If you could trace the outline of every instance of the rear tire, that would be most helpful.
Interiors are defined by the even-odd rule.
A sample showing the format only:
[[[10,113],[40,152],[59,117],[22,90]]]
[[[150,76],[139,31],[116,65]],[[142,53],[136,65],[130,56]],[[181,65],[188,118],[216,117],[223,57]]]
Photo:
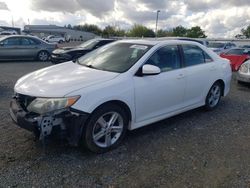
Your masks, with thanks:
[[[86,125],[85,128],[83,132],[83,141],[86,147],[91,151],[95,153],[104,153],[119,146],[125,136],[127,129],[128,125],[128,121],[129,121],[126,113],[124,109],[117,105],[113,104],[109,104],[102,106],[94,111]]]
[[[48,61],[49,57],[50,56],[48,52],[43,50],[44,51],[40,51],[37,55],[37,59],[40,61],[45,62],[43,61]]]
[[[215,109],[218,105],[220,101],[222,94],[222,87],[220,83],[219,82],[215,82],[210,89],[206,97],[205,106],[204,106],[206,110],[211,110]]]

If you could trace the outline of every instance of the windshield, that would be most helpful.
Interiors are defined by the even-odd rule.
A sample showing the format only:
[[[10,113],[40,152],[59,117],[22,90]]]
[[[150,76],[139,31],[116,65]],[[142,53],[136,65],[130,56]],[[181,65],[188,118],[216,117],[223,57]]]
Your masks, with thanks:
[[[131,43],[127,43],[117,42],[116,43],[112,43],[96,50],[82,57],[78,60],[78,63],[82,65],[97,69],[102,70],[121,73],[126,71],[136,63],[152,46],[148,45],[143,45]]]
[[[209,42],[208,47],[211,48],[223,48],[224,47],[224,43],[215,43]]]
[[[79,47],[88,49],[92,49],[99,41],[100,40],[92,39],[90,40],[89,40],[79,45]]]

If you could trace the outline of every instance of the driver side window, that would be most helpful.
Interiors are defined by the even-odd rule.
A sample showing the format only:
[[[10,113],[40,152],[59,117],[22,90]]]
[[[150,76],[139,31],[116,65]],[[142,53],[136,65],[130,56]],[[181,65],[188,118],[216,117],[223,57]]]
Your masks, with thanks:
[[[161,72],[171,71],[172,70],[179,69],[181,66],[181,62],[180,58],[179,51],[178,47],[175,45],[171,45],[173,46],[167,46],[163,47],[158,50],[147,60],[146,64],[154,65],[160,68],[161,70]]]

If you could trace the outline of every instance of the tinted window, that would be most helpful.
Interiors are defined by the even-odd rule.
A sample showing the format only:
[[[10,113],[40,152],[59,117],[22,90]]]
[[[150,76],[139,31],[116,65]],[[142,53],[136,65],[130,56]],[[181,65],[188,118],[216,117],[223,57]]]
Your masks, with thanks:
[[[19,38],[10,38],[8,39],[7,39],[3,41],[4,45],[11,46],[16,45],[20,45],[20,43]]]
[[[213,61],[211,57],[205,52],[200,48],[198,46],[190,45],[183,45],[183,49],[185,65],[187,66],[191,66],[200,64]]]
[[[147,64],[155,65],[156,66],[160,68],[162,72],[168,71],[180,68],[181,67],[181,63],[180,58],[179,51],[177,46],[167,46],[162,48],[157,51],[150,57],[146,63]]]
[[[29,39],[25,38],[21,38],[21,44],[24,45],[30,45],[30,43]]]
[[[122,43],[112,43],[109,45],[102,47],[104,48],[99,48],[85,55],[78,60],[78,63],[85,66],[96,69],[108,71],[121,73],[126,71],[136,63],[151,47],[150,45],[145,45],[128,43],[124,43],[120,42]]]
[[[99,41],[96,45],[95,47],[98,48],[96,47],[100,47],[113,41],[107,40],[102,40],[104,41]]]
[[[30,37],[29,42],[30,40],[30,44],[35,45],[42,43],[38,40],[36,39],[34,39],[32,37],[32,40]]]

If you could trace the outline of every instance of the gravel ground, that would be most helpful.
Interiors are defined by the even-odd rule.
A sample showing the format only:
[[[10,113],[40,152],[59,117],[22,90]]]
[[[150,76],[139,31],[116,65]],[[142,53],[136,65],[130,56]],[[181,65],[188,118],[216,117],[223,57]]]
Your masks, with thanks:
[[[231,93],[222,100],[218,108],[210,112],[205,112],[201,109],[197,109],[128,133],[122,145],[117,149],[107,153],[99,155],[93,154],[82,148],[71,148],[62,143],[53,142],[45,149],[36,141],[31,133],[17,127],[11,120],[8,114],[9,101],[13,92],[13,85],[19,77],[34,70],[51,65],[50,63],[28,62],[11,62],[7,63],[0,63],[0,181],[0,187],[172,187],[250,187],[250,85],[239,85],[233,79]]]

